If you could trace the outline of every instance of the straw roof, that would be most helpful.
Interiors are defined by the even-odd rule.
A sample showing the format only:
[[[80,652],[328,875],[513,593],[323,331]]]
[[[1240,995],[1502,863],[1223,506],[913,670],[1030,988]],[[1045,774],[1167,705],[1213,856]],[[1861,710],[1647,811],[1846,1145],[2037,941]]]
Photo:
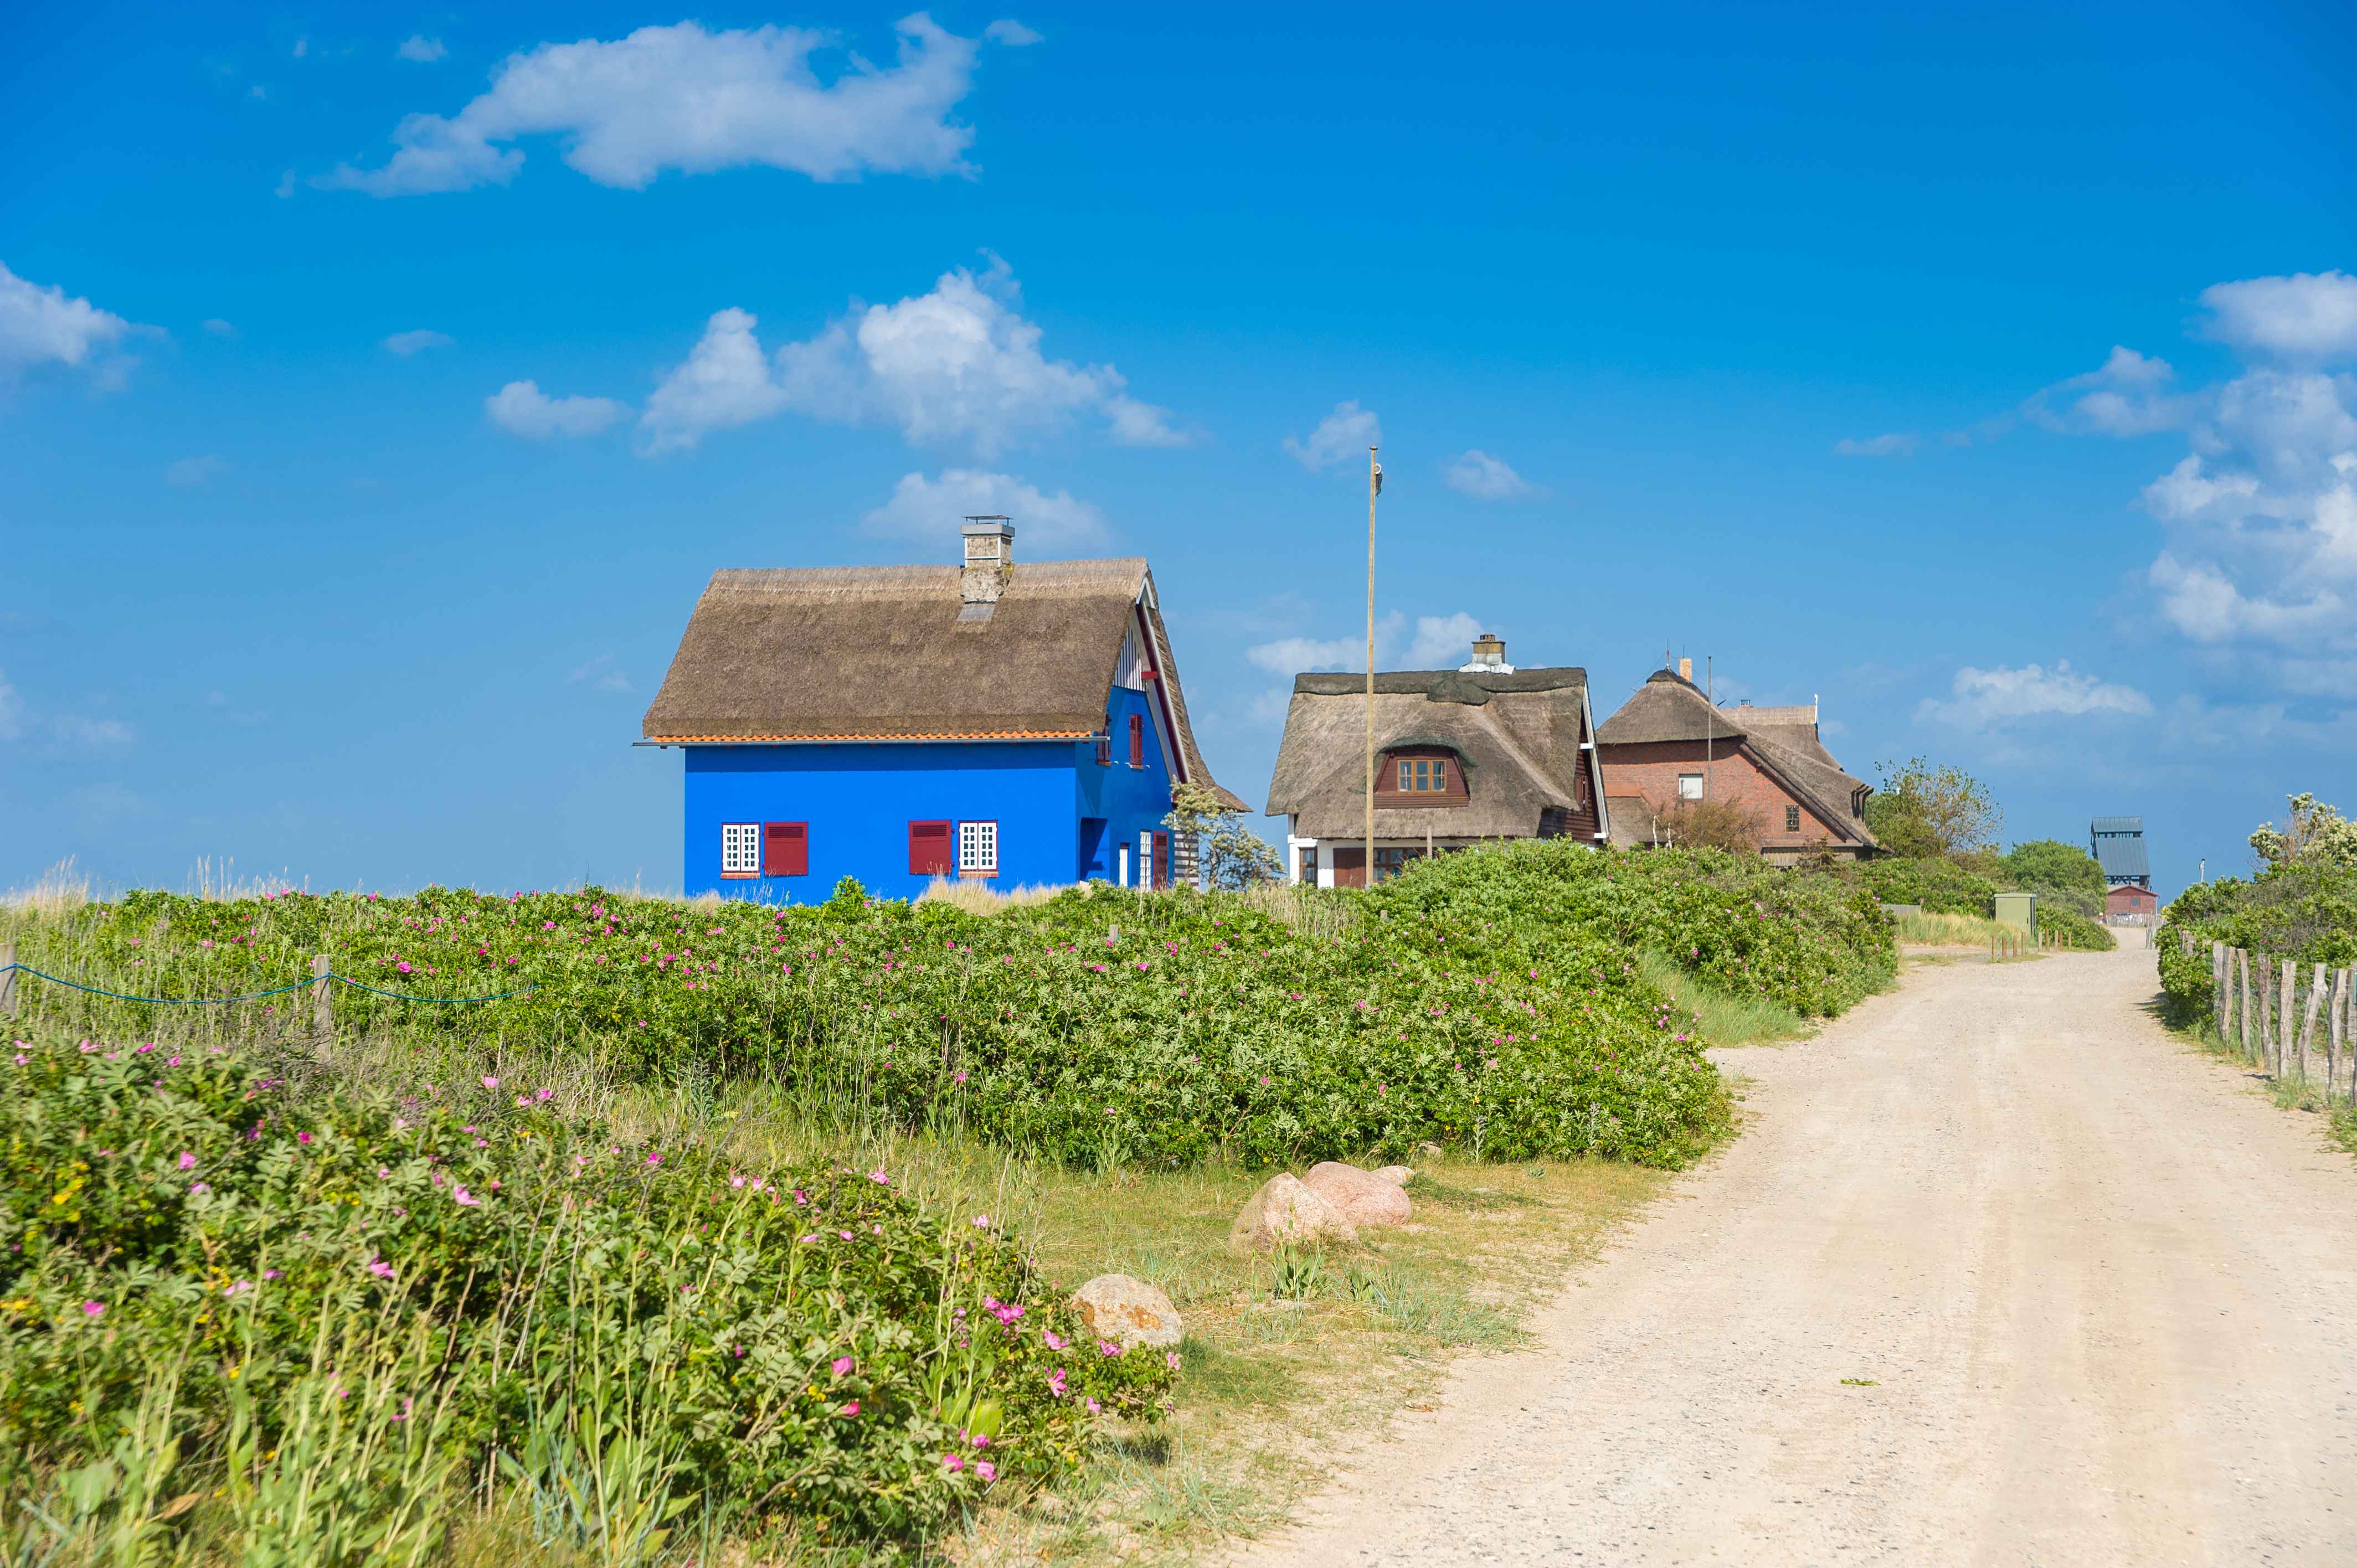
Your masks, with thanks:
[[[1521,671],[1510,675],[1445,671],[1379,672],[1375,678],[1374,728],[1377,751],[1407,745],[1445,746],[1457,754],[1470,786],[1469,799],[1457,806],[1377,807],[1374,828],[1379,838],[1537,836],[1544,811],[1570,811],[1589,795],[1581,783],[1586,695],[1585,671],[1567,668]],[[1294,816],[1296,832],[1317,838],[1353,837],[1363,831],[1367,702],[1365,675],[1306,674],[1297,677],[1267,802],[1268,812]]]
[[[673,663],[641,725],[646,740],[668,744],[877,740],[1082,739],[1102,731],[1125,639],[1142,615],[1155,647],[1146,651],[1167,693],[1186,773],[1217,790],[1195,741],[1146,562],[1132,559],[1015,564],[997,602],[985,617],[967,614],[958,564],[716,571],[689,620]]]

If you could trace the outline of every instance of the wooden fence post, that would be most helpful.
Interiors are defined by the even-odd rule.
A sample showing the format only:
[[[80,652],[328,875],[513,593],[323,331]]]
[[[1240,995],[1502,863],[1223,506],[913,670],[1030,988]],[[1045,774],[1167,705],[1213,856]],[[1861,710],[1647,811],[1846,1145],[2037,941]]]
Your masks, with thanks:
[[[2247,1059],[2252,1049],[2251,1008],[2251,991],[2248,959],[2244,950],[2238,948],[2232,950],[2235,973],[2235,982],[2239,988],[2239,1042],[2242,1055]]]
[[[2223,942],[2214,940],[2212,943],[2211,968],[2213,995],[2212,999],[2213,1030],[2222,1044],[2226,1042],[2228,1035],[2227,1024],[2229,1003],[2224,972],[2226,966]]]
[[[0,942],[0,1018],[15,1019],[17,1011],[16,993],[17,973],[12,967],[16,961],[15,942]]]
[[[310,987],[312,1005],[312,1032],[323,1045],[332,1041],[332,1011],[330,1002],[330,961],[327,954],[314,956],[311,964],[312,983]]]
[[[2344,1034],[2349,973],[2348,969],[2337,969],[2332,972],[2330,994],[2327,1011],[2325,1093],[2328,1105],[2338,1082],[2339,1062]]]
[[[2297,1012],[2297,962],[2287,958],[2281,960],[2277,976],[2276,1047],[2277,1051],[2278,1076],[2287,1077],[2291,1069],[2294,1028],[2293,1021]]]
[[[2303,1083],[2309,1079],[2312,1044],[2327,992],[2327,967],[2320,962],[2313,964],[2307,1003],[2303,1012],[2298,1048],[2298,1069]]]

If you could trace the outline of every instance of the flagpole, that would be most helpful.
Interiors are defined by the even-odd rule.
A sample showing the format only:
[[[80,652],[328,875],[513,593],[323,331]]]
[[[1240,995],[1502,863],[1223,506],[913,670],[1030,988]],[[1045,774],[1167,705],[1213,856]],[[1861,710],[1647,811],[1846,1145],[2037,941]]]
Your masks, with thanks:
[[[1366,704],[1363,887],[1371,890],[1376,882],[1374,820],[1374,736],[1375,718],[1374,589],[1376,499],[1380,492],[1380,467],[1375,456],[1380,447],[1370,445],[1366,618]]]

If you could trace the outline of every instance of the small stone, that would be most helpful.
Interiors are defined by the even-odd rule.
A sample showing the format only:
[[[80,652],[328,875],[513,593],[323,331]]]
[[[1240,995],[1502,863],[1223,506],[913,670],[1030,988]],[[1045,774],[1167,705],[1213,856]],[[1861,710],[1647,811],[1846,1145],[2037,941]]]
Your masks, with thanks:
[[[1281,1245],[1326,1242],[1356,1242],[1356,1229],[1330,1202],[1291,1175],[1278,1174],[1262,1186],[1244,1205],[1231,1230],[1230,1245],[1234,1248],[1269,1253]]]
[[[1404,1187],[1415,1175],[1414,1168],[1395,1165],[1378,1168],[1372,1173],[1375,1176]]]
[[[1412,1204],[1400,1186],[1376,1174],[1340,1162],[1324,1162],[1313,1167],[1303,1181],[1308,1189],[1326,1200],[1354,1228],[1376,1227],[1404,1223],[1411,1218]]]
[[[1109,1273],[1093,1277],[1082,1284],[1072,1297],[1075,1306],[1094,1335],[1126,1350],[1140,1344],[1156,1348],[1176,1348],[1184,1336],[1179,1316],[1166,1293],[1149,1283],[1125,1274]]]
[[[1419,1144],[1417,1151],[1419,1155],[1429,1160],[1440,1158],[1445,1154],[1440,1145],[1429,1141]]]

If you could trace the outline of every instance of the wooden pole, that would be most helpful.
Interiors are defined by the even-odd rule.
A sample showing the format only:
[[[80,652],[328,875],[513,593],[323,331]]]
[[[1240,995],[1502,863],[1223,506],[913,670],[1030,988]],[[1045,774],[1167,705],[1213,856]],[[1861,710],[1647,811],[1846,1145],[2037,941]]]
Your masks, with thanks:
[[[2247,1059],[2252,1053],[2251,984],[2247,952],[2238,948],[2232,950],[2239,989],[2240,1046],[2243,1056]]]
[[[2230,1001],[2226,984],[2224,946],[2223,942],[2213,940],[2212,946],[2212,972],[2213,990],[2213,1020],[2215,1031],[2222,1044],[2226,1042],[2228,1034],[2227,1021]]]
[[[2338,1080],[2341,1048],[2344,1038],[2346,1003],[2349,975],[2348,969],[2336,969],[2331,975],[2330,993],[2327,1009],[2325,1091],[2328,1104]]]
[[[2293,1018],[2296,1013],[2297,965],[2288,958],[2280,960],[2276,978],[2277,989],[2276,1024],[2277,1076],[2289,1076],[2293,1040]]]
[[[12,941],[0,942],[0,1016],[13,1020],[17,1013],[16,993],[17,972],[12,966],[16,962],[16,945]]]
[[[1375,720],[1375,557],[1376,499],[1380,492],[1381,472],[1376,457],[1379,446],[1370,446],[1366,608],[1366,705],[1363,888],[1371,890],[1376,882],[1374,819]]]
[[[2327,968],[2320,962],[2313,965],[2298,1039],[2298,1071],[2303,1082],[2309,1079],[2311,1057],[2311,1047],[2327,993]]]
[[[332,1014],[330,1001],[330,961],[327,954],[318,954],[311,961],[310,972],[313,977],[310,990],[312,1007],[312,1029],[319,1043],[326,1044],[332,1040]]]

